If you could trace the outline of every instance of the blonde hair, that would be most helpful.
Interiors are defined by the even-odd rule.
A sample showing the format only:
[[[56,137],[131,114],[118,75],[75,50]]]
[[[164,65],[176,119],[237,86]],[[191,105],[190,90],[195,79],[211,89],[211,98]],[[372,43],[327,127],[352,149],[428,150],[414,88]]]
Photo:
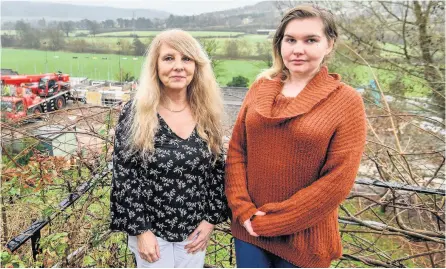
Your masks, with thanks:
[[[334,46],[338,37],[338,33],[334,17],[330,12],[317,6],[303,5],[299,5],[287,11],[284,15],[275,33],[273,40],[273,51],[272,55],[273,61],[272,67],[259,74],[258,78],[265,78],[270,79],[280,74],[283,81],[289,78],[289,71],[284,64],[281,54],[281,45],[286,27],[288,23],[295,19],[314,18],[319,18],[322,20],[324,27],[324,33],[328,41],[333,41],[333,50],[323,60],[321,64],[325,64],[328,59],[334,52]]]
[[[157,112],[162,97],[163,85],[159,78],[157,64],[160,52],[160,47],[164,44],[169,46],[195,61],[195,72],[192,80],[187,88],[187,97],[193,116],[197,123],[197,132],[200,137],[207,142],[210,151],[216,158],[221,151],[222,139],[222,130],[221,119],[223,112],[223,103],[220,89],[217,83],[208,57],[201,46],[196,39],[186,32],[178,29],[174,29],[161,32],[153,40],[146,53],[146,57],[141,71],[140,80],[140,84],[134,97],[132,122],[130,129],[130,137],[129,142],[131,148],[140,150],[143,157],[150,155],[154,152],[154,137],[159,127]]]

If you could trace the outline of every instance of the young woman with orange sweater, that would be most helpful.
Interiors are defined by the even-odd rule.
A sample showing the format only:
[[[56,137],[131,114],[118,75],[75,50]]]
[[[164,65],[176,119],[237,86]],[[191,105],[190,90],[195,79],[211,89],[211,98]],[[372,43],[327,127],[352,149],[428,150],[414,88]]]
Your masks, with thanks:
[[[332,261],[343,255],[338,226],[338,207],[349,193],[354,183],[365,144],[366,130],[364,105],[360,95],[351,87],[341,82],[341,77],[336,74],[330,74],[325,64],[327,57],[331,54],[338,35],[333,17],[329,12],[312,6],[299,6],[289,10],[284,16],[273,38],[273,66],[260,75],[248,92],[238,116],[229,146],[226,167],[226,194],[232,213],[231,229],[235,240],[237,267],[328,267]]]

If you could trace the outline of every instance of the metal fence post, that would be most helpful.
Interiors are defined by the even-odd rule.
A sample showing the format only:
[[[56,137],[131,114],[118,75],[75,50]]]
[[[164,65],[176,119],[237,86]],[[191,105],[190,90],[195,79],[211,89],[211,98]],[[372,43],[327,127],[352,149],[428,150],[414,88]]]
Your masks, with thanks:
[[[41,234],[40,230],[38,230],[31,236],[31,240],[32,252],[34,261],[35,261],[37,260],[37,256],[40,252],[41,254],[40,242]]]

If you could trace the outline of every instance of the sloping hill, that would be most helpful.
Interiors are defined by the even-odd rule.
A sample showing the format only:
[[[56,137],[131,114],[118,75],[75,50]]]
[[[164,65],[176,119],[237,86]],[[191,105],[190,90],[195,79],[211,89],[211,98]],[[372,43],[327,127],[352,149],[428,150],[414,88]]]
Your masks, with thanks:
[[[101,21],[103,20],[110,19],[114,20],[118,18],[132,18],[134,13],[135,17],[156,18],[163,19],[168,17],[170,13],[158,10],[144,9],[128,9],[120,8],[77,5],[57,3],[20,1],[2,1],[1,5],[1,21],[9,21],[21,19],[30,20],[37,20],[43,18],[47,20],[78,20],[85,19]]]

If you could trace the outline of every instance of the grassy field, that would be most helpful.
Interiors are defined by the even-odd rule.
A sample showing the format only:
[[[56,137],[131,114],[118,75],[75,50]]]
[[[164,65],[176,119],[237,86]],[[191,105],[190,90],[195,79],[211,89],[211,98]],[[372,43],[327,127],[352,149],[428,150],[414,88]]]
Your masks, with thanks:
[[[413,77],[406,74],[400,74],[396,72],[386,71],[388,70],[371,69],[367,66],[350,63],[348,64],[335,61],[333,64],[329,64],[330,72],[341,74],[342,80],[353,87],[367,87],[374,78],[373,72],[378,79],[379,84],[384,92],[392,92],[394,86],[400,88],[404,92],[406,97],[422,97],[428,95],[431,91],[429,87],[427,87],[426,82],[418,78]],[[396,79],[399,83],[395,83]]]
[[[109,54],[76,53],[66,52],[58,52],[34,50],[10,49],[2,49],[2,59],[1,64],[2,68],[11,68],[17,71],[21,74],[39,73],[61,71],[75,77],[84,76],[94,79],[109,79],[114,80],[115,74],[119,72],[119,60],[123,69],[139,76],[139,70],[142,63],[142,57],[122,56],[120,62],[119,55]],[[47,66],[45,63],[47,59]]]
[[[139,57],[110,54],[99,54],[43,51],[37,50],[7,49],[2,49],[2,55],[1,64],[2,68],[10,68],[15,70],[22,74],[28,74],[60,71],[71,74],[74,77],[85,76],[94,79],[116,80],[119,68],[119,60],[124,71],[128,71],[139,76],[143,58]],[[260,71],[266,67],[264,63],[260,61],[223,60],[218,70],[218,81],[221,85],[225,85],[232,80],[232,77],[241,75],[247,77],[252,82]],[[45,68],[45,62],[47,58],[47,68]]]
[[[28,74],[60,71],[71,74],[74,77],[87,77],[92,79],[111,80],[117,80],[120,61],[122,69],[139,77],[141,67],[143,58],[133,56],[110,54],[74,53],[68,52],[15,49],[10,49],[4,48],[2,51],[1,68],[10,68],[16,70],[21,74]],[[217,78],[221,86],[225,85],[236,76],[243,76],[248,78],[251,84],[255,78],[266,66],[264,62],[260,61],[234,60],[222,60],[216,72]],[[341,74],[344,81],[354,87],[360,87],[367,86],[373,78],[371,70],[364,66],[339,64],[341,65],[332,64],[329,71]],[[430,92],[428,88],[424,85],[422,81],[407,76],[403,76],[399,79],[406,90],[406,96],[424,96]],[[397,74],[381,70],[374,70],[384,91],[389,91],[391,83],[396,78]],[[47,59],[47,65],[44,64]]]
[[[77,30],[70,33],[68,38],[66,38],[67,43],[74,40],[84,40],[92,45],[96,44],[100,44],[101,47],[105,47],[111,50],[119,50],[117,43],[125,40],[131,44],[133,41],[133,37],[128,37],[129,35],[136,34],[143,43],[149,43],[149,39],[162,31],[128,31],[104,33],[99,34],[94,37],[89,35],[87,36],[76,36],[79,34],[89,34],[89,31],[85,30]],[[227,32],[205,31],[188,31],[191,35],[198,38],[202,37],[209,38],[215,38],[218,43],[218,48],[216,53],[223,55],[225,52],[225,45],[228,40],[236,39],[245,42],[241,45],[244,55],[257,55],[256,43],[268,41],[268,35],[246,34],[242,32]],[[0,34],[5,34],[16,35],[16,30],[2,30]],[[244,36],[237,37],[233,37],[241,34]],[[41,40],[42,44],[45,40]]]
[[[224,60],[218,68],[218,75],[217,81],[222,85],[226,85],[230,81],[231,81],[233,77],[239,76],[243,76],[249,79],[249,83],[252,83],[256,77],[262,70],[267,68],[266,64],[261,61],[256,61],[234,60]]]
[[[263,42],[268,40],[266,35],[243,35],[245,36],[234,38],[228,37],[224,37],[214,38],[218,41],[218,45],[217,54],[223,54],[226,41],[236,39],[241,41],[246,42],[244,47],[245,51],[249,47],[248,55],[257,55],[256,47],[256,43]],[[70,36],[66,41],[79,40],[84,40],[89,43],[94,44],[101,43],[111,49],[115,50],[119,49],[117,44],[119,40],[120,41],[125,40],[131,44],[133,41],[133,37],[118,37],[120,36],[112,37],[106,37],[99,35],[95,37],[78,37]],[[150,36],[139,36],[139,39],[144,43],[148,43]],[[218,33],[217,31],[212,33]]]
[[[60,71],[76,76],[88,77],[94,79],[118,80],[119,62],[123,70],[139,77],[143,58],[133,56],[110,54],[76,53],[68,52],[16,49],[4,49],[2,51],[1,68],[11,68],[22,74],[38,73]],[[257,74],[267,66],[261,61],[233,60],[222,60],[220,65],[216,72],[218,82],[222,85],[226,85],[233,77],[241,75],[248,78],[250,82],[253,82]],[[431,92],[422,80],[408,76],[382,70],[373,70],[377,76],[381,86],[385,92],[389,92],[395,85],[395,81],[399,82],[396,87],[403,88],[407,96],[425,96]],[[330,71],[341,74],[344,81],[354,87],[363,87],[369,85],[373,77],[371,70],[367,67],[353,64],[348,64],[334,60],[330,67]],[[84,37],[90,43],[94,43],[98,46],[110,46],[108,49],[119,50],[116,43],[124,39],[131,42],[133,38],[105,37]],[[261,35],[244,35],[241,39],[246,41],[246,46],[242,46],[246,53],[256,54],[256,42],[267,40],[267,36]],[[224,44],[230,38],[218,38],[219,46],[217,54],[224,55]],[[140,39],[144,42],[149,41],[144,38]]]

